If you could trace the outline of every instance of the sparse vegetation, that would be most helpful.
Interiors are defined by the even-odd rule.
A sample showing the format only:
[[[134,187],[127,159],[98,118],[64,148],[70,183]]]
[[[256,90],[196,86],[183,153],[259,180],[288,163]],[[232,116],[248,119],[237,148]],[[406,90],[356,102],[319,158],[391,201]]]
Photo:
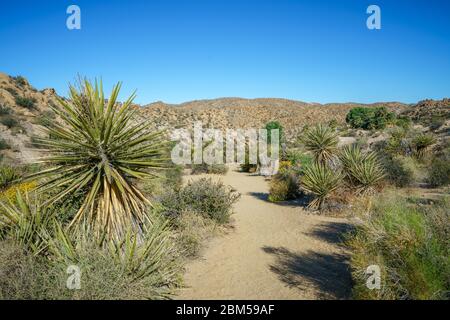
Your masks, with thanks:
[[[8,115],[6,116],[4,116],[0,117],[0,123],[7,127],[8,129],[14,128],[19,126],[19,122],[15,117]]]
[[[7,141],[5,139],[1,138],[0,139],[0,151],[2,150],[6,150],[11,148],[11,147]]]
[[[35,98],[31,98],[19,96],[16,96],[15,99],[16,104],[21,107],[28,109],[34,109],[35,107],[36,100]]]
[[[297,174],[291,170],[286,170],[288,171],[280,172],[272,178],[270,182],[269,201],[275,202],[295,199],[299,194],[299,178]]]
[[[448,276],[450,269],[448,250],[450,242],[450,235],[448,225],[449,218],[448,199],[444,199],[441,203],[421,208],[408,202],[397,195],[383,196],[377,198],[374,202],[374,207],[361,225],[357,226],[356,232],[349,237],[348,244],[352,250],[351,266],[354,279],[356,284],[353,291],[354,297],[358,299],[447,299],[450,288]],[[370,290],[365,286],[366,280],[365,271],[368,265],[378,265],[381,270],[381,290]]]
[[[12,112],[11,108],[8,107],[3,105],[0,105],[0,116],[10,115]]]
[[[239,194],[224,185],[220,182],[216,182],[211,179],[202,178],[194,181],[191,181],[177,192],[169,192],[164,195],[161,200],[161,204],[166,208],[166,214],[170,216],[177,216],[186,211],[195,212],[220,224],[227,223],[232,213],[232,206],[239,198]]]

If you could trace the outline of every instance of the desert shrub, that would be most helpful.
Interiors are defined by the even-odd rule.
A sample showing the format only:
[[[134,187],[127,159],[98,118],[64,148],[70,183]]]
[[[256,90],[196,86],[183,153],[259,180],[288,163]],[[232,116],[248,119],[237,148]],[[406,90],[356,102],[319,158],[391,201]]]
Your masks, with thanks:
[[[409,157],[385,155],[384,157],[381,157],[381,162],[383,167],[386,174],[386,180],[393,185],[400,187],[406,187],[412,185],[416,181],[419,174],[417,165],[413,158]]]
[[[412,121],[410,117],[403,115],[401,115],[397,117],[397,118],[394,122],[395,125],[406,130],[407,130],[411,127],[412,123]]]
[[[21,107],[23,107],[27,109],[34,109],[35,107],[36,99],[34,98],[30,98],[26,97],[16,96],[15,99],[16,104]]]
[[[269,201],[275,202],[295,199],[299,193],[299,177],[293,171],[286,170],[275,175],[270,182]]]
[[[0,119],[0,123],[4,125],[10,129],[15,127],[19,126],[19,121],[15,118],[12,116],[6,115],[8,116],[2,116]]]
[[[7,87],[6,89],[11,95],[15,97],[18,96],[18,93],[16,89],[11,87]]]
[[[0,105],[0,116],[10,115],[12,112],[11,108],[8,107],[3,105]]]
[[[448,159],[436,157],[431,161],[428,173],[427,182],[431,185],[435,187],[444,186],[450,184],[450,160]]]
[[[211,179],[202,178],[194,181],[191,181],[185,186],[180,189],[179,192],[170,191],[163,195],[160,200],[161,204],[165,207],[165,211],[166,215],[177,216],[186,211],[192,211],[197,213],[206,218],[209,218],[220,224],[227,223],[232,212],[232,206],[239,198],[239,194],[219,181],[216,182]]]
[[[337,131],[328,126],[319,124],[312,128],[308,129],[301,138],[301,142],[304,144],[306,150],[311,152],[316,162],[324,164],[334,159],[337,151],[338,137]]]
[[[343,177],[341,172],[333,170],[328,166],[323,164],[315,163],[314,164],[306,168],[303,175],[301,183],[301,188],[315,196],[314,200],[310,202],[309,206],[310,208],[322,210],[326,199],[330,196],[332,192],[336,190],[339,186]]]
[[[357,107],[350,110],[346,117],[346,122],[354,128],[361,128],[366,130],[377,129],[384,129],[387,124],[391,123],[395,119],[395,115],[393,112],[389,112],[385,107],[369,108],[361,107]]]
[[[20,76],[17,76],[13,78],[17,85],[22,87],[26,85],[27,84],[27,80],[22,76],[18,75]]]
[[[167,192],[170,190],[174,191],[178,191],[182,186],[183,178],[183,166],[179,165],[173,165],[160,173],[160,177],[156,178],[148,179],[143,182],[142,188],[146,195],[153,198],[158,198],[162,194]]]
[[[6,150],[11,148],[11,147],[7,141],[2,138],[0,138],[0,150]]]
[[[356,232],[350,236],[347,242],[352,251],[351,261],[352,273],[355,285],[352,293],[356,299],[449,299],[450,282],[448,277],[450,270],[449,250],[450,236],[448,225],[450,214],[448,207],[448,201],[440,205],[428,206],[424,208],[411,204],[397,195],[382,195],[373,201],[374,205],[369,215],[365,215],[361,224],[356,227]],[[369,290],[366,285],[366,278],[365,269],[371,265],[379,265],[381,272],[381,290]]]
[[[191,174],[215,174],[224,175],[228,172],[228,168],[226,165],[222,164],[217,164],[209,165],[205,163],[201,163],[203,164],[193,164],[191,168]]]
[[[172,220],[172,224],[175,229],[175,239],[180,252],[182,255],[189,258],[197,256],[205,240],[215,232],[215,223],[211,220],[191,211],[184,211],[179,214],[177,218]]]
[[[51,126],[54,121],[56,117],[53,111],[44,111],[44,112],[35,118],[34,123],[42,126],[47,127]]]

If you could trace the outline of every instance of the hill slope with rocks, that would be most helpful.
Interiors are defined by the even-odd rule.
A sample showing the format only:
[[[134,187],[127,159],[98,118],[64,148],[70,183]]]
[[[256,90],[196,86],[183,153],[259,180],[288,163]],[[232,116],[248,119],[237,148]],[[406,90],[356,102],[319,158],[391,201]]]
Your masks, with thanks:
[[[223,129],[230,128],[234,129],[241,128],[262,128],[268,121],[277,120],[283,125],[288,140],[296,137],[304,126],[320,122],[328,122],[334,120],[338,123],[345,123],[345,118],[349,110],[357,106],[366,106],[370,107],[385,106],[390,110],[399,113],[409,108],[408,105],[396,102],[378,103],[367,105],[352,103],[334,103],[328,104],[308,103],[284,99],[253,99],[231,98],[223,98],[219,99],[194,101],[176,105],[158,102],[143,106],[142,114],[164,128],[179,127],[191,127],[195,121],[201,121],[204,127]]]
[[[384,106],[391,111],[406,114],[415,120],[428,119],[432,122],[445,121],[450,117],[450,98],[438,101],[430,100],[422,101],[415,105],[409,105],[396,102],[384,102],[369,104],[347,103],[336,103],[324,104],[303,102],[284,99],[268,98],[253,99],[233,98],[222,98],[207,100],[197,100],[176,105],[157,102],[143,106],[135,105],[141,117],[153,123],[156,129],[181,127],[192,128],[194,122],[201,121],[204,127],[221,129],[254,128],[262,128],[268,121],[277,120],[285,127],[285,135],[288,140],[294,140],[305,126],[320,122],[334,121],[338,124],[345,124],[345,118],[349,110],[357,106],[375,107]],[[45,134],[43,130],[48,123],[57,120],[50,107],[57,104],[57,94],[54,89],[37,90],[22,76],[13,77],[0,72],[0,156],[3,160],[10,163],[32,163],[40,156],[40,152],[33,140]]]
[[[39,91],[30,85],[26,79],[20,76],[12,77],[0,72],[0,155],[5,161],[15,163],[32,163],[39,156],[39,152],[33,144],[33,138],[44,135],[43,126],[56,117],[52,111],[49,106],[57,104],[56,93],[54,89],[46,89]]]

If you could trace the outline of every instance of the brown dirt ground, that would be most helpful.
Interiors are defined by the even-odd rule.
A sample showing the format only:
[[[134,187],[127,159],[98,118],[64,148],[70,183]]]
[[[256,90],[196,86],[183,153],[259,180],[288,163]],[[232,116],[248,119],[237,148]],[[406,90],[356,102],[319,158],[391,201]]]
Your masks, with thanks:
[[[300,205],[293,203],[274,204],[267,201],[268,183],[260,176],[242,173],[232,170],[225,176],[212,176],[216,179],[222,179],[224,183],[230,185],[241,193],[241,198],[235,206],[235,213],[233,217],[233,228],[225,235],[211,239],[200,258],[188,263],[185,278],[186,287],[180,290],[177,299],[345,299],[350,297],[351,281],[348,264],[348,254],[342,244],[342,234],[351,227],[347,219],[322,216],[307,213]]]

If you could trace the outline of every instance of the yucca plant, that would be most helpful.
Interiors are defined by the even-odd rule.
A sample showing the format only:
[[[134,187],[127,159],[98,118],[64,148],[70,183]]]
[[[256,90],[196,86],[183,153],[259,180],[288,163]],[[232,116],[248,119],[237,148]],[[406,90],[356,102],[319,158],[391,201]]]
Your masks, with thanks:
[[[313,194],[316,198],[310,203],[308,207],[321,210],[326,199],[330,194],[338,188],[342,179],[342,174],[331,169],[328,165],[319,163],[315,163],[306,168],[302,180],[302,188],[306,191]]]
[[[17,169],[13,167],[3,165],[1,166],[0,167],[0,189],[3,189],[11,185],[14,181],[19,179],[21,175]]]
[[[330,127],[322,124],[319,124],[314,127],[306,131],[304,135],[301,139],[306,149],[312,153],[316,162],[324,164],[334,159],[337,151],[338,135],[336,131]]]
[[[377,184],[384,178],[385,174],[379,161],[375,153],[373,152],[368,152],[364,153],[359,146],[355,145],[343,147],[339,154],[339,158],[342,164],[346,178],[350,185],[356,188],[356,192],[359,194],[364,194],[372,192]]]
[[[54,216],[47,207],[43,206],[37,198],[31,200],[27,192],[24,196],[18,191],[16,195],[16,202],[7,204],[0,201],[0,227],[3,237],[13,240],[22,246],[26,250],[35,255],[42,253],[48,247],[48,241],[49,231],[52,227]]]
[[[38,141],[46,149],[48,155],[39,161],[49,168],[27,177],[30,179],[41,178],[41,182],[37,190],[41,192],[52,190],[62,190],[48,200],[46,204],[51,204],[63,199],[78,191],[85,191],[85,199],[69,226],[88,225],[94,230],[94,234],[99,238],[109,237],[119,240],[130,227],[138,233],[142,231],[142,227],[149,218],[145,211],[150,203],[136,186],[136,181],[156,177],[155,170],[166,167],[169,159],[167,150],[168,142],[164,140],[164,132],[150,132],[151,122],[138,121],[135,110],[132,105],[135,94],[131,95],[124,103],[118,103],[117,98],[121,87],[120,83],[115,85],[108,100],[104,98],[102,83],[91,84],[88,80],[82,80],[78,87],[70,86],[70,100],[58,99],[59,105],[51,107],[60,121],[53,121],[51,126],[46,129],[49,137]]]
[[[419,134],[419,135],[415,137],[412,141],[413,149],[414,147],[414,153],[417,158],[422,159],[427,151],[435,142],[436,144],[436,140],[434,136],[430,134]]]

